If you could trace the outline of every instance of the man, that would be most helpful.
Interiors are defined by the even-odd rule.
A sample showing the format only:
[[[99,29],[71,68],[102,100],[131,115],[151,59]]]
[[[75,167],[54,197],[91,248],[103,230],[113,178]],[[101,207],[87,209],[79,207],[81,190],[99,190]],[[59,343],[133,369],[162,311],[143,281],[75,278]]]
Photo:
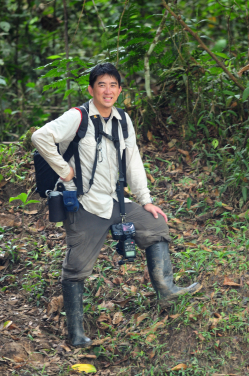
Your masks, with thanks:
[[[79,151],[83,182],[84,195],[79,197],[80,207],[76,213],[68,211],[68,216],[64,223],[67,235],[67,253],[63,263],[62,278],[62,286],[69,338],[73,346],[87,346],[91,344],[91,340],[84,335],[83,326],[83,308],[82,304],[84,281],[91,273],[111,225],[121,222],[119,205],[116,188],[119,170],[117,154],[114,144],[110,139],[103,136],[93,183],[89,190],[89,182],[91,178],[95,156],[96,145],[94,125],[90,117],[95,115],[100,116],[104,133],[112,135],[112,121],[115,117],[120,122],[121,117],[114,104],[122,90],[120,76],[115,67],[109,63],[96,65],[91,71],[88,90],[93,98],[89,103],[88,126],[86,136],[79,141]],[[153,205],[147,185],[147,180],[143,165],[136,142],[136,137],[130,117],[125,113],[128,129],[128,138],[124,139],[120,123],[118,123],[119,131],[120,151],[126,153],[126,178],[131,190],[137,197],[142,206],[125,199],[126,222],[133,222],[136,230],[135,240],[139,247],[146,250],[147,263],[152,284],[162,305],[182,294],[188,292],[193,293],[199,290],[201,286],[197,283],[185,288],[180,288],[173,284],[173,274],[168,247],[169,235],[166,216],[159,207]],[[60,177],[59,181],[64,183],[66,190],[70,191],[77,190],[74,183],[75,169],[75,162],[73,156],[68,163],[61,157],[74,137],[81,121],[81,112],[75,108],[66,112],[59,118],[47,124],[33,134],[32,141],[40,153]],[[57,150],[55,143],[59,143],[60,155]]]

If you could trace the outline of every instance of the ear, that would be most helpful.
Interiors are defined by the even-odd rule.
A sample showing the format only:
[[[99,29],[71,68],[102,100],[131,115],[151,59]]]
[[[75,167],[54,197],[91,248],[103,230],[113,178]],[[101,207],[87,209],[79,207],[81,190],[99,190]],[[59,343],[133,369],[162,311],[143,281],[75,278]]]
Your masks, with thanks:
[[[88,89],[88,91],[92,97],[93,95],[93,89],[89,84]]]
[[[119,88],[119,95],[121,93],[122,89],[121,85]]]

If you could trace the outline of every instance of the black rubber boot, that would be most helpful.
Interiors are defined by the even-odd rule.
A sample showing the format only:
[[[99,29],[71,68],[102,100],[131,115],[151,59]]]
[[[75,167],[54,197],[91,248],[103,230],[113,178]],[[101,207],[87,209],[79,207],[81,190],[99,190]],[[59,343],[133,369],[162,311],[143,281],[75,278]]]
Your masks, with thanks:
[[[169,250],[167,242],[158,242],[151,246],[146,249],[147,265],[152,284],[156,292],[158,297],[159,303],[162,307],[169,305],[169,301],[176,299],[180,295],[187,293],[191,293],[192,294],[200,290],[202,287],[199,283],[195,283],[187,287],[178,287],[174,284],[173,279],[173,273]]]
[[[80,346],[85,347],[91,345],[92,341],[84,335],[83,324],[83,299],[84,281],[75,282],[67,280],[62,280],[62,287],[64,303],[64,307],[66,312],[68,333],[69,339],[73,346]]]

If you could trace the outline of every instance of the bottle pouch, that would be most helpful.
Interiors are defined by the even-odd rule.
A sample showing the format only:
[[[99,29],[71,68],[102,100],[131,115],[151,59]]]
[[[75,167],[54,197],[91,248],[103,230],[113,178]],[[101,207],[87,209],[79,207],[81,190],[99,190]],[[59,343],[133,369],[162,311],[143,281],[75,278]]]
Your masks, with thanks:
[[[73,212],[77,212],[79,209],[79,202],[77,198],[77,191],[63,191],[63,200],[66,211]]]

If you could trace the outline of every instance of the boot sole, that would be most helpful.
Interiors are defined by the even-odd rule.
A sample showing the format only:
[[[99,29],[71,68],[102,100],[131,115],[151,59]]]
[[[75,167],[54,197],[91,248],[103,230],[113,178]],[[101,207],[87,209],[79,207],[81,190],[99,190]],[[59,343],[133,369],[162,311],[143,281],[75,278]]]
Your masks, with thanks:
[[[161,299],[160,298],[159,302],[158,302],[161,307],[162,308],[166,308],[171,306],[178,297],[187,293],[193,295],[198,292],[202,289],[202,285],[200,283],[194,291],[187,291],[181,294],[176,294],[175,296],[171,296],[167,298]]]
[[[92,340],[91,342],[80,344],[74,344],[76,345],[72,344],[71,344],[73,347],[78,348],[84,347],[88,347],[92,345]]]

